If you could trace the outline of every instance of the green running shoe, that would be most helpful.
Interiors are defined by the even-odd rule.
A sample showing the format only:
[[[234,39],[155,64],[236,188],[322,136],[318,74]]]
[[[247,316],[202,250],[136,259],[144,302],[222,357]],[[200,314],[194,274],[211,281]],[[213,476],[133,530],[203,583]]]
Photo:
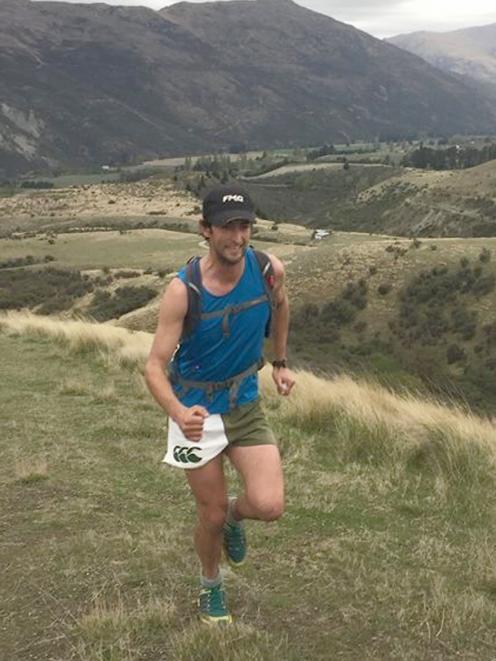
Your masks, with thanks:
[[[234,521],[225,523],[223,533],[224,535],[223,540],[224,550],[229,564],[234,567],[238,567],[244,564],[247,553],[247,547],[246,536],[243,522],[238,522]]]
[[[224,623],[228,624],[232,623],[232,617],[229,612],[226,603],[225,593],[221,584],[212,588],[203,587],[200,592],[198,603],[199,612],[201,621],[208,624]]]

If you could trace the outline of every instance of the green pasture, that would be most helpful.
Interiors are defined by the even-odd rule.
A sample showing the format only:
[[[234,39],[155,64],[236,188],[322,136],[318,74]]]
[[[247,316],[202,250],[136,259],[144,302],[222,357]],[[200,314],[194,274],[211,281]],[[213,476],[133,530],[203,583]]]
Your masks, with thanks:
[[[160,229],[134,229],[123,232],[115,231],[93,231],[61,233],[54,238],[44,234],[22,239],[0,239],[0,261],[30,255],[41,260],[48,254],[55,258],[51,265],[83,270],[109,268],[177,268],[186,262],[192,255],[205,253],[204,241],[199,235]],[[262,249],[270,250],[281,256],[292,253],[298,249],[289,244],[278,244],[255,240],[256,245]]]
[[[117,231],[104,231],[58,234],[53,245],[47,242],[51,239],[38,237],[19,240],[4,239],[0,241],[0,255],[5,258],[28,254],[38,257],[49,254],[55,258],[54,265],[79,269],[100,269],[105,267],[114,268],[126,267],[133,268],[161,268],[178,266],[190,256],[199,250],[200,237],[192,235],[164,230],[147,229],[149,230],[130,230],[122,234]]]

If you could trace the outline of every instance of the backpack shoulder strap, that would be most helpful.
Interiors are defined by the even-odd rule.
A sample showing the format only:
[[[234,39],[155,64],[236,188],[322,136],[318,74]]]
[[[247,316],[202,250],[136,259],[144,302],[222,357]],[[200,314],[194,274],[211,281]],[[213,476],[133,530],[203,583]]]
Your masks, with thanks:
[[[197,256],[189,259],[186,266],[186,277],[185,282],[187,289],[187,312],[184,320],[182,338],[183,340],[190,335],[200,321],[201,313],[201,288],[202,284],[201,277],[201,272],[199,264],[201,258]]]
[[[271,319],[274,306],[273,295],[273,290],[275,282],[275,276],[272,262],[268,254],[260,250],[253,249],[263,280],[265,292],[267,296],[271,311],[271,315],[267,323],[265,330],[265,336],[268,338],[271,332]]]
[[[275,282],[275,278],[273,266],[269,255],[265,252],[253,249],[258,265],[262,274],[267,295],[272,307],[272,293]]]

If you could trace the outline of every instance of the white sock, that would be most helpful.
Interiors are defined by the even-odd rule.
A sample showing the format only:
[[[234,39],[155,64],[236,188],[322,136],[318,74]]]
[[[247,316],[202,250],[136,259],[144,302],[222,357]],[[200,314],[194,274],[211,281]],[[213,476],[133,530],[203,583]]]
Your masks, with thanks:
[[[201,574],[200,578],[202,587],[207,588],[213,588],[219,586],[222,582],[222,576],[220,571],[219,570],[217,577],[213,579],[206,578]]]
[[[230,524],[238,523],[238,521],[234,518],[233,513],[233,509],[237,499],[236,496],[230,496],[228,500],[228,505],[226,517],[226,522]]]

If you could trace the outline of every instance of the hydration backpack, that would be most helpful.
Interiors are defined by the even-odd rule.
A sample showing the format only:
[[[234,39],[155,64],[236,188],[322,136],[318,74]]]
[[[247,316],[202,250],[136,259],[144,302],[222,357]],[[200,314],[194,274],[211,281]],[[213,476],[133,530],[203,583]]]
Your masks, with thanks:
[[[199,267],[200,257],[193,257],[187,262],[185,283],[187,287],[188,305],[183,327],[182,340],[190,336],[202,319],[219,317],[223,319],[222,325],[224,336],[229,337],[229,316],[268,300],[269,305],[273,310],[273,290],[275,279],[272,263],[267,253],[253,249],[263,279],[265,294],[235,306],[229,306],[223,310],[210,313],[203,313],[201,309],[201,289],[202,283],[200,265]],[[265,330],[265,336],[270,337],[270,317]]]

